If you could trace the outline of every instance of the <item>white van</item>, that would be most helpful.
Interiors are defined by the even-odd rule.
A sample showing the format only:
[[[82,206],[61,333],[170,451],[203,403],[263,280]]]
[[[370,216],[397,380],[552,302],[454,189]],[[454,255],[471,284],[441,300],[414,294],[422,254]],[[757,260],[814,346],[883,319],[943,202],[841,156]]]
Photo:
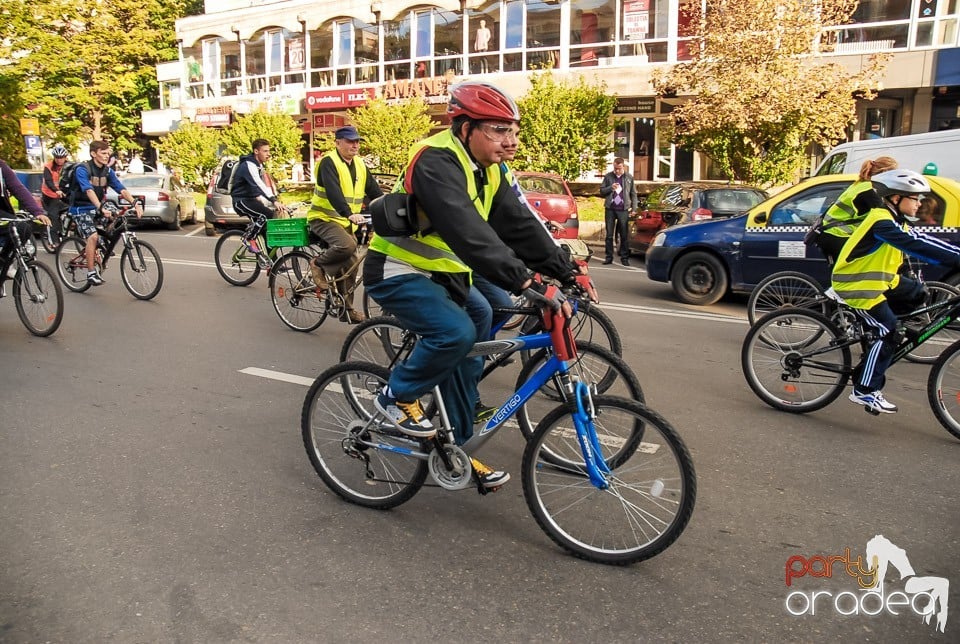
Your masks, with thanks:
[[[923,172],[930,163],[937,165],[935,174],[960,181],[960,128],[943,131],[856,141],[835,146],[816,170],[815,175],[844,174],[858,174],[864,161],[882,156],[889,156],[895,158],[900,168]]]

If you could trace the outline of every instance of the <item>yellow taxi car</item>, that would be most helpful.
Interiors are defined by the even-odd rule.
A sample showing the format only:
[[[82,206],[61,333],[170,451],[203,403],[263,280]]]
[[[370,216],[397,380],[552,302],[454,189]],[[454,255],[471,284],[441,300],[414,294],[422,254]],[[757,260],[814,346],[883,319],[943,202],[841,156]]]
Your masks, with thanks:
[[[828,286],[830,273],[825,258],[817,247],[809,247],[802,241],[809,227],[858,176],[854,175],[829,175],[813,177],[793,186],[760,203],[743,215],[728,219],[702,221],[667,229],[657,235],[646,255],[646,271],[651,280],[670,283],[676,295],[682,302],[705,305],[714,303],[729,292],[748,293],[767,276],[778,271],[800,271]],[[927,176],[933,192],[922,200],[915,227],[960,247],[960,183],[950,178]],[[916,262],[925,279],[960,284],[960,275],[950,268]]]

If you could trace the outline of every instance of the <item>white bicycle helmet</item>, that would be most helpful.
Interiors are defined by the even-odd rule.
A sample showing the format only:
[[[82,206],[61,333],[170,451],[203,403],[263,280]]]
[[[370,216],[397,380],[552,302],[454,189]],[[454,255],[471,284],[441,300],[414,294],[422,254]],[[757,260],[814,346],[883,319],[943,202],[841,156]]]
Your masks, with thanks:
[[[881,197],[887,197],[893,195],[917,195],[931,192],[931,188],[925,177],[911,170],[897,169],[887,171],[874,175],[871,179],[873,187]]]
[[[69,153],[65,147],[61,144],[57,144],[51,149],[51,153],[53,157],[58,158],[63,158],[68,157]]]

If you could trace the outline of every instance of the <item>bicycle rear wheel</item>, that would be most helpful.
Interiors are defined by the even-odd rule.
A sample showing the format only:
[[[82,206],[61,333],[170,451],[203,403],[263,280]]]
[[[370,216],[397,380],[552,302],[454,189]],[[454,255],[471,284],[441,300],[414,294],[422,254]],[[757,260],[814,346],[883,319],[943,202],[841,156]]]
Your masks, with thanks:
[[[357,361],[365,361],[380,365],[391,366],[398,356],[412,348],[415,336],[402,328],[398,320],[390,316],[381,316],[368,319],[354,327],[348,335],[341,349],[340,362]]]
[[[387,315],[380,306],[364,289],[362,300],[362,306],[364,314],[368,319],[387,316]]]
[[[817,281],[803,273],[792,271],[782,271],[770,275],[762,280],[752,292],[748,301],[747,308],[748,322],[752,325],[765,315],[776,310],[795,307],[804,308],[829,316],[829,301],[824,295],[823,289]]]
[[[51,268],[37,260],[29,264],[26,271],[19,270],[13,280],[13,294],[19,318],[29,332],[36,336],[45,337],[52,335],[61,324],[64,306],[62,290]]]
[[[927,387],[928,401],[935,416],[942,426],[954,437],[960,439],[960,341],[957,341],[942,352],[931,369],[928,379]]]
[[[260,274],[261,270],[256,254],[249,250],[244,243],[242,237],[245,232],[238,230],[232,230],[224,233],[218,240],[215,247],[215,262],[219,273],[228,283],[238,286],[246,286],[254,282]]]
[[[574,403],[559,406],[543,419],[524,451],[522,469],[524,498],[536,521],[553,541],[577,557],[604,564],[626,565],[644,560],[659,554],[676,540],[686,527],[694,509],[696,494],[696,475],[690,454],[680,437],[663,417],[639,403],[614,397],[599,396],[592,399],[596,417],[587,422],[597,433],[599,447],[612,471],[605,478],[609,485],[605,490],[594,486],[589,479],[573,419]],[[629,440],[636,427],[643,427],[643,443],[619,463],[610,457],[618,447]],[[556,464],[554,457],[561,454],[563,465]]]
[[[804,413],[821,409],[836,399],[843,391],[851,375],[851,353],[841,334],[827,318],[805,309],[786,309],[763,316],[747,333],[741,351],[741,364],[744,375],[750,387],[759,398],[774,408],[793,413]]]
[[[325,484],[338,495],[349,502],[376,509],[385,509],[397,506],[413,497],[423,484],[428,472],[427,461],[411,456],[411,452],[419,451],[419,442],[371,420],[377,414],[373,402],[378,392],[389,380],[389,371],[384,367],[362,362],[348,362],[333,367],[320,374],[309,389],[302,408],[301,423],[303,442],[312,465]]]
[[[905,356],[908,361],[924,364],[933,364],[944,350],[960,339],[960,324],[954,322],[949,324]],[[930,281],[924,283],[927,288],[927,295],[924,306],[940,303],[960,295],[960,289],[947,283]],[[905,318],[904,323],[908,329],[921,329],[932,321],[941,311],[935,311]]]
[[[280,257],[274,264],[269,273],[269,285],[273,307],[283,323],[295,331],[310,332],[319,327],[325,320],[328,314],[327,295],[318,296],[317,291],[309,265],[311,256],[301,251],[292,251]]]
[[[163,266],[159,255],[152,245],[142,240],[133,240],[130,248],[124,248],[121,257],[120,273],[122,282],[130,293],[136,298],[142,300],[149,300],[155,297],[161,290],[163,283]]]
[[[85,241],[78,237],[70,236],[62,239],[56,251],[56,266],[58,276],[67,289],[73,292],[84,292],[91,286],[87,279],[87,272],[85,256]]]
[[[577,313],[571,320],[571,329],[578,345],[582,342],[588,342],[607,349],[619,357],[623,355],[622,340],[618,330],[610,317],[595,305],[587,303],[582,303]],[[542,321],[539,316],[527,316],[521,327],[521,336],[543,332]],[[523,350],[520,354],[522,362],[526,362],[533,353]]]

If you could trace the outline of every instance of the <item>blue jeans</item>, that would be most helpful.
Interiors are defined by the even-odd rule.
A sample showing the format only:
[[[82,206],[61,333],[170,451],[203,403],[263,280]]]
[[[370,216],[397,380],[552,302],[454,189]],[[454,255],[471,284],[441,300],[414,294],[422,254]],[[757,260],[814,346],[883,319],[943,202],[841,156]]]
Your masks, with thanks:
[[[397,364],[390,375],[389,386],[394,396],[400,401],[411,401],[419,398],[438,385],[445,404],[457,444],[462,444],[472,436],[475,405],[478,399],[477,386],[482,372],[483,360],[479,357],[465,359],[481,331],[466,310],[455,303],[444,288],[423,275],[411,274],[392,277],[365,287],[368,294],[388,313],[395,316],[403,326],[417,334],[420,338],[407,360]]]
[[[508,313],[501,313],[493,312],[491,307],[498,308],[510,308],[515,305],[509,293],[476,273],[473,273],[473,288],[471,288],[471,294],[476,290],[480,292],[488,304],[487,308],[492,316],[490,324],[491,328],[496,328],[512,316]],[[472,311],[470,302],[468,298],[467,308],[472,317],[476,320]],[[490,332],[485,335],[477,335],[485,340],[489,337]]]

